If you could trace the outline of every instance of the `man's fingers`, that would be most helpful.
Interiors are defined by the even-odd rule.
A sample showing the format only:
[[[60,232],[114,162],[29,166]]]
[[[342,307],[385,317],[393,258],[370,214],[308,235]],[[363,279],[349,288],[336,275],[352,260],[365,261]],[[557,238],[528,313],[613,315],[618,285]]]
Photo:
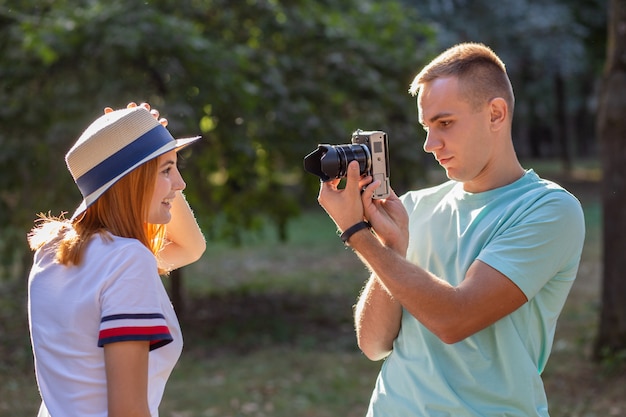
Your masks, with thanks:
[[[360,176],[360,172],[359,165],[358,161],[351,161],[348,166],[346,178],[347,178],[345,189],[349,192],[353,192],[355,189],[359,189]]]
[[[374,192],[379,185],[380,187],[381,181],[377,180],[372,182],[365,187],[363,191],[363,197],[366,198],[371,199],[374,194]]]

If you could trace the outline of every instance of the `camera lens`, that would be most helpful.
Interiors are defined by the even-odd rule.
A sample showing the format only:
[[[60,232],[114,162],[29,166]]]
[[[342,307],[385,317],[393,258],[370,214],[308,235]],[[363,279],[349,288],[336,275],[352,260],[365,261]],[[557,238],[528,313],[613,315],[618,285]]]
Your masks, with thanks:
[[[362,144],[348,144],[344,145],[319,145],[317,150],[306,156],[304,160],[304,166],[307,171],[320,177],[322,181],[326,181],[337,178],[341,178],[346,176],[348,164],[354,160],[358,161],[361,176],[368,173],[371,167],[371,155],[367,146]]]
[[[369,171],[371,163],[371,156],[367,146],[360,144],[351,144],[347,145],[337,145],[333,147],[334,153],[333,156],[331,151],[327,152],[326,156],[322,158],[322,170],[330,175],[332,171],[335,178],[345,177],[347,173],[347,168],[349,163],[355,160],[359,163],[360,174],[363,175]],[[336,159],[336,164],[332,159]]]

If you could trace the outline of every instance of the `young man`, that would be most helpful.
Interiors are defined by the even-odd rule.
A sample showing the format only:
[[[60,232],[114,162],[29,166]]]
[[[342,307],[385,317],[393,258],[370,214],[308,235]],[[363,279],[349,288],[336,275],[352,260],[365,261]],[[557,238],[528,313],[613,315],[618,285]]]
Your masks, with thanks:
[[[576,275],[584,239],[584,217],[578,200],[558,185],[540,178],[531,170],[524,170],[517,159],[511,136],[514,102],[513,91],[503,63],[487,46],[469,43],[454,46],[437,57],[416,76],[410,92],[418,95],[419,120],[427,132],[424,150],[433,154],[450,180],[436,187],[407,193],[399,199],[394,193],[384,201],[370,199],[379,182],[359,177],[358,163],[350,163],[345,189],[337,189],[338,179],[322,184],[318,200],[344,234],[343,238],[373,272],[354,310],[358,345],[370,360],[385,359],[369,404],[368,417],[401,416],[548,416],[548,407],[541,376],[551,349],[557,320]],[[371,224],[371,234],[365,225],[357,226],[365,219]]]

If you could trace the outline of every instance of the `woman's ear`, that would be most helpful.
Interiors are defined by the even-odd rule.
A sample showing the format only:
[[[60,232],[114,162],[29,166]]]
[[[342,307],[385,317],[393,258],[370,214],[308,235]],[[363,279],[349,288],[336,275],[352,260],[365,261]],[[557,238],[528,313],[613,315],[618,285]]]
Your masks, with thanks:
[[[491,128],[494,130],[498,130],[502,128],[505,124],[508,118],[508,107],[506,102],[503,98],[497,97],[489,101],[490,116]]]

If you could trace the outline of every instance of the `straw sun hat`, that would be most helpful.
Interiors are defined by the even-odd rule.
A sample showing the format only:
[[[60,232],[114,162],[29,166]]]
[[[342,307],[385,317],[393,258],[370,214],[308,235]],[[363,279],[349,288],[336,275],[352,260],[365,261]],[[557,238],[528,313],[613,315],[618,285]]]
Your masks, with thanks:
[[[201,136],[179,139],[174,139],[167,129],[158,122],[149,111],[141,106],[110,112],[98,118],[87,128],[68,152],[65,157],[66,164],[83,197],[83,201],[72,216],[72,220],[82,213],[116,182],[125,175],[142,164],[167,152],[179,149],[199,139]]]

